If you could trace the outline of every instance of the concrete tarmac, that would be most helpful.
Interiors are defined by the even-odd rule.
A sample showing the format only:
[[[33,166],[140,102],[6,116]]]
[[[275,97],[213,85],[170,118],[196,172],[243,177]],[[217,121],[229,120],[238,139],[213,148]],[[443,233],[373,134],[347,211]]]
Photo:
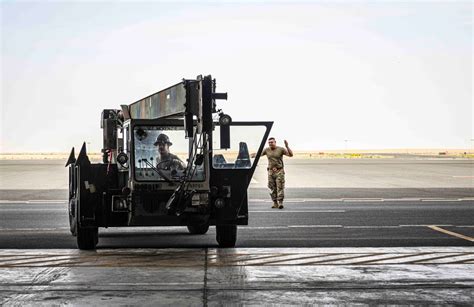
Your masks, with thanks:
[[[286,208],[282,210],[270,209],[271,203],[267,199],[251,200],[249,204],[249,225],[239,227],[237,247],[396,247],[419,246],[473,246],[474,236],[474,198],[461,197],[438,199],[427,198],[371,199],[356,198],[346,199],[313,199],[295,198],[286,202]],[[75,238],[70,235],[68,222],[67,201],[17,201],[0,203],[0,248],[10,249],[53,248],[76,248]],[[211,227],[207,235],[197,236],[190,236],[185,226],[177,227],[144,227],[100,228],[99,248],[195,248],[216,247],[215,228]]]
[[[101,230],[97,251],[78,251],[67,226],[67,171],[57,162],[0,162],[0,305],[185,305],[200,306],[285,304],[302,305],[323,304],[366,305],[389,304],[430,305],[471,305],[474,300],[474,204],[472,160],[327,160],[293,160],[287,159],[287,200],[285,210],[272,210],[265,185],[266,180],[264,163],[258,168],[249,191],[250,207],[250,225],[239,228],[237,249],[218,249],[215,240],[215,230],[212,226],[207,235],[198,236],[189,235],[185,227],[120,228]]]
[[[285,158],[286,186],[290,188],[426,188],[474,188],[474,160],[470,159],[298,159]],[[55,160],[0,160],[0,190],[35,189],[68,189],[68,169],[64,167],[65,161]],[[250,188],[266,188],[267,177],[266,170],[266,161],[262,160],[257,167]]]
[[[73,250],[1,250],[0,257],[0,305],[11,305],[160,305],[215,306],[288,304],[297,305],[331,304],[358,305],[398,304],[407,305],[471,305],[473,300],[474,278],[474,250],[470,248],[377,248],[355,249],[337,248],[265,249],[118,249],[89,252]]]

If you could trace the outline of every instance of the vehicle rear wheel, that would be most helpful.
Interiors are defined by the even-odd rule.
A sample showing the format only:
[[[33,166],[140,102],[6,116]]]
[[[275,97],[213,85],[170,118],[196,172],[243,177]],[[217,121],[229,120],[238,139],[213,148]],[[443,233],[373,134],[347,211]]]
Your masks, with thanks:
[[[77,223],[77,245],[79,249],[84,250],[91,250],[95,249],[98,242],[98,229],[97,227],[91,228],[84,228],[80,227]]]
[[[68,210],[69,208],[69,219],[70,231],[73,236],[76,236],[77,234],[77,221],[75,217],[75,215],[73,215],[73,212],[75,212],[76,202],[75,198],[70,199]]]
[[[69,217],[70,231],[72,235],[73,236],[77,236],[77,230],[76,228],[77,222],[75,218],[75,217],[70,214]]]
[[[237,225],[227,224],[225,225],[216,225],[216,239],[218,243],[219,247],[234,247],[236,243],[237,235]]]
[[[187,225],[188,230],[190,234],[205,234],[207,233],[209,228],[209,224],[207,223],[203,223],[205,224],[191,224]]]

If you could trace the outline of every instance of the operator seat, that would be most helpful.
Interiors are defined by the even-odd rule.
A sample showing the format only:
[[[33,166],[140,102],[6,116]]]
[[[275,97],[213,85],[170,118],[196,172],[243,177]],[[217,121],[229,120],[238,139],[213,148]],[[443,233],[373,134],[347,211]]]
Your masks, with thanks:
[[[213,166],[216,168],[225,168],[227,163],[226,159],[225,158],[222,154],[216,154],[213,158]]]
[[[250,168],[251,166],[250,156],[246,142],[240,142],[239,145],[239,151],[235,164],[234,168]]]

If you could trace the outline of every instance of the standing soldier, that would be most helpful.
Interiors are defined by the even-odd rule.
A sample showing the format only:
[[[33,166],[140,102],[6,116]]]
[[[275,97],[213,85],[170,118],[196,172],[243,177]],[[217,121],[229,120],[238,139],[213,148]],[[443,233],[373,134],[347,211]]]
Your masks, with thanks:
[[[272,208],[276,208],[283,209],[284,192],[285,184],[285,176],[283,158],[283,154],[289,157],[293,157],[293,151],[289,148],[287,140],[283,140],[286,148],[276,146],[276,142],[275,138],[271,137],[268,140],[269,147],[264,149],[261,155],[266,155],[268,159],[268,188],[271,190],[270,195],[273,201],[273,205]]]

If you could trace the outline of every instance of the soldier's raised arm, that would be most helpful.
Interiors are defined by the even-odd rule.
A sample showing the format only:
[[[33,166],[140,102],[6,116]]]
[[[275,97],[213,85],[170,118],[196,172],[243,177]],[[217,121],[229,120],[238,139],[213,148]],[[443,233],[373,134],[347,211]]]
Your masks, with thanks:
[[[284,140],[284,142],[286,149],[284,153],[286,156],[293,157],[293,151],[289,148],[287,140]]]

